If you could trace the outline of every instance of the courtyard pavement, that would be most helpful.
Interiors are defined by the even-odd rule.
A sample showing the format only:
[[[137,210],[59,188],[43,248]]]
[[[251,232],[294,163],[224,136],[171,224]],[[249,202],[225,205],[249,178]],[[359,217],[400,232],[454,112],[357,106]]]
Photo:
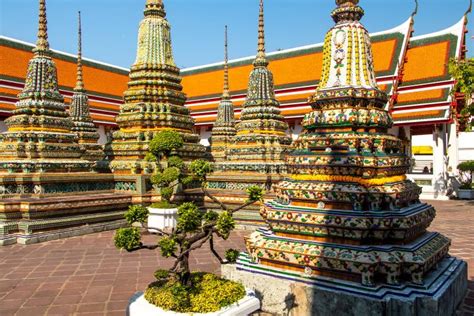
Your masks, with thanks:
[[[162,259],[158,251],[144,250],[132,253],[116,250],[113,244],[113,231],[26,246],[18,245],[0,247],[0,316],[15,315],[25,316],[50,315],[124,315],[128,300],[136,291],[144,290],[153,279],[153,273],[156,269],[170,267],[172,261]],[[437,217],[430,229],[444,234],[452,239],[451,254],[467,261],[469,266],[469,291],[458,314],[465,316],[474,315],[474,202],[458,201],[447,202],[431,202],[437,209]],[[219,273],[219,264],[210,254],[206,246],[192,254],[192,269]],[[235,231],[228,241],[218,243],[217,248],[221,253],[228,248],[244,249],[243,237],[250,233],[243,231]],[[145,240],[152,243],[157,239],[147,235]]]

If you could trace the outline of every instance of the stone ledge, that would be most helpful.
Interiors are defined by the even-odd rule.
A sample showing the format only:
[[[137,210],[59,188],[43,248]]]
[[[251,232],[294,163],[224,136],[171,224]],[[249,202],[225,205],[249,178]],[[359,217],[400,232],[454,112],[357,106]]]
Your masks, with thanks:
[[[88,225],[84,225],[79,227],[75,227],[52,231],[50,232],[42,232],[31,234],[14,234],[2,237],[0,235],[0,246],[5,246],[17,243],[20,244],[26,245],[44,242],[66,238],[75,237],[95,233],[112,230],[113,230],[127,226],[125,220],[115,220],[117,221]]]
[[[322,277],[306,277],[302,274],[287,272],[277,269],[247,262],[241,259],[246,257],[241,256],[237,265],[225,265],[221,267],[223,276],[231,280],[243,283],[247,288],[254,289],[258,296],[262,301],[262,311],[278,315],[343,315],[394,315],[439,316],[454,315],[457,308],[464,296],[467,288],[467,264],[463,261],[453,258],[445,258],[434,271],[430,272],[423,287],[408,283],[397,286],[379,285],[375,287],[365,287],[357,283]]]

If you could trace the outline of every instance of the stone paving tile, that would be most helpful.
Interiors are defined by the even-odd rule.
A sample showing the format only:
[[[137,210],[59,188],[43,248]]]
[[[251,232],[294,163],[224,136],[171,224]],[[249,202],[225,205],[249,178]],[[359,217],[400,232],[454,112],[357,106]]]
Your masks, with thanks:
[[[172,261],[161,258],[158,251],[144,251],[131,253],[116,250],[112,244],[113,232],[104,232],[96,234],[26,246],[14,245],[0,248],[0,316],[17,315],[21,316],[42,315],[123,315],[129,298],[136,291],[143,290],[153,279],[153,272],[159,268],[165,269],[171,267]],[[430,229],[444,234],[452,239],[451,254],[462,258],[468,262],[469,291],[457,315],[474,315],[474,226],[472,220],[474,213],[474,202],[450,201],[447,202],[430,202],[437,208],[437,217]],[[219,265],[205,246],[194,253],[191,258],[191,269],[219,273]],[[215,246],[222,253],[226,248],[244,249],[243,237],[250,232],[235,231],[227,241],[221,242]],[[144,240],[153,244],[157,239],[153,235],[147,235]]]

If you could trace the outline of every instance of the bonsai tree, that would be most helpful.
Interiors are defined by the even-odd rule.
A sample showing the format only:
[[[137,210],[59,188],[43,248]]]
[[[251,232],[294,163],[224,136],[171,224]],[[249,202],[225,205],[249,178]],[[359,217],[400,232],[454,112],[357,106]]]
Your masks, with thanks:
[[[221,279],[213,275],[198,273],[191,273],[189,260],[192,252],[208,242],[211,253],[223,264],[236,261],[239,251],[232,249],[227,250],[223,259],[214,248],[214,241],[216,237],[227,240],[235,226],[233,215],[237,212],[258,201],[262,201],[263,191],[259,186],[252,186],[247,189],[248,200],[238,207],[230,209],[209,193],[207,189],[207,176],[212,170],[211,163],[201,160],[196,160],[189,165],[188,170],[192,175],[193,179],[200,182],[203,193],[219,205],[221,209],[220,213],[210,210],[205,211],[198,208],[195,204],[190,202],[182,203],[178,208],[177,227],[170,232],[158,230],[163,236],[155,245],[144,245],[141,241],[139,228],[125,228],[117,231],[115,238],[115,244],[117,248],[132,251],[144,249],[154,250],[159,249],[163,257],[174,258],[174,265],[168,270],[159,270],[154,274],[158,281],[151,284],[145,294],[145,298],[151,303],[165,309],[180,312],[212,312],[237,301],[245,296],[245,290],[242,285],[231,281]],[[133,220],[141,222],[145,221],[143,217],[138,215],[136,209],[131,208],[126,216],[130,225]]]
[[[466,161],[462,163],[461,162],[458,166],[458,170],[460,171],[461,184],[460,189],[468,190],[472,190],[473,188],[473,183],[474,165],[474,161]]]
[[[184,172],[184,163],[177,153],[178,150],[183,147],[184,143],[183,137],[178,132],[170,130],[164,130],[155,135],[149,146],[149,152],[146,158],[149,161],[153,161],[157,162],[157,169],[155,173],[151,178],[151,183],[160,190],[162,202],[158,206],[161,208],[166,208],[171,206],[171,199],[176,188],[180,185],[192,180]]]

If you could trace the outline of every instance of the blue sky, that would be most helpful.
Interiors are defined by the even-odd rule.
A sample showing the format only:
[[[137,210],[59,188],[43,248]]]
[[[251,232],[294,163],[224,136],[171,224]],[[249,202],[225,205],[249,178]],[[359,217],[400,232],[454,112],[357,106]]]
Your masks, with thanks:
[[[229,24],[230,50],[231,59],[253,55],[256,49],[258,0],[164,0],[169,21],[172,25],[172,38],[175,58],[177,63],[181,68],[201,65],[221,61],[223,57],[223,29],[225,24]],[[144,0],[47,0],[50,46],[55,49],[72,53],[76,53],[77,11],[81,9],[83,17],[84,55],[89,58],[128,68],[133,62],[135,57],[138,25],[143,16]],[[325,33],[333,24],[330,13],[335,6],[335,0],[266,0],[266,17],[267,51],[290,48],[322,42]],[[0,0],[0,34],[29,42],[35,42],[37,24],[37,0]],[[469,4],[469,0],[419,0],[420,6],[415,25],[415,35],[421,35],[441,30],[454,24],[462,17]],[[414,0],[361,0],[360,4],[367,13],[362,21],[370,32],[382,31],[399,25],[409,17],[414,7]],[[470,32],[467,37],[469,56],[474,56],[473,33],[471,22],[469,28]]]

